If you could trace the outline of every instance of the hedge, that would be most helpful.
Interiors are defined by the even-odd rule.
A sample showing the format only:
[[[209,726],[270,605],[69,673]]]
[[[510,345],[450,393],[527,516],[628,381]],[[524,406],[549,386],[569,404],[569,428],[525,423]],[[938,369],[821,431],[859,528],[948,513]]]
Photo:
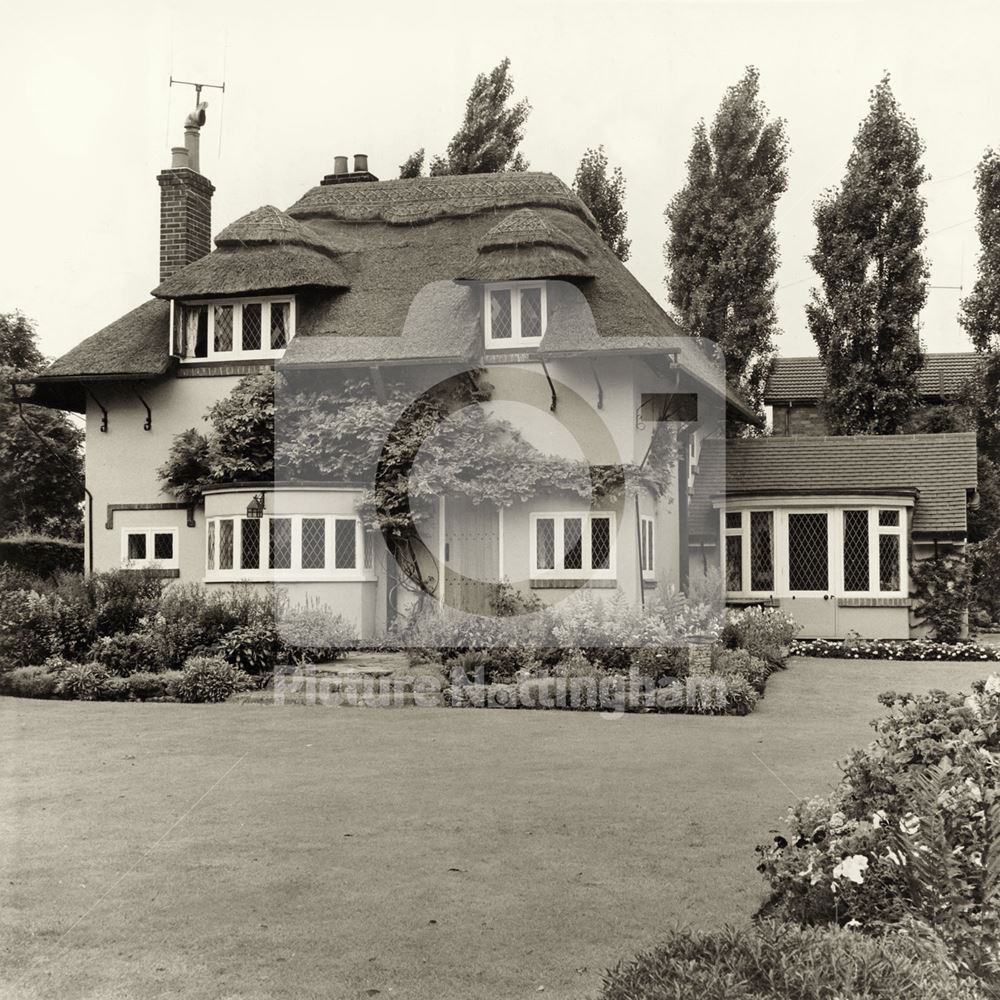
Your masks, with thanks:
[[[0,539],[0,564],[5,564],[34,575],[43,577],[50,576],[59,571],[82,572],[84,567],[84,548],[82,543],[35,535],[23,535]]]

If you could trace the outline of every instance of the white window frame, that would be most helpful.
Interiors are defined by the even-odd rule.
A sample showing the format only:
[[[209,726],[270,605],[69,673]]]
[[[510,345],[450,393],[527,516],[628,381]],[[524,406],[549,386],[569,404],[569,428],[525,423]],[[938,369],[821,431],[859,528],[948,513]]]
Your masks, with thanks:
[[[205,579],[209,582],[240,580],[255,582],[276,581],[306,581],[367,580],[374,579],[372,565],[366,565],[365,535],[360,519],[354,515],[311,513],[285,513],[265,514],[260,520],[260,563],[258,567],[243,568],[241,564],[243,522],[248,519],[243,513],[214,515],[206,520],[205,545]],[[304,519],[324,520],[324,568],[302,569],[302,523]],[[291,567],[270,569],[267,565],[270,543],[271,521],[276,520],[291,520]],[[339,520],[354,524],[354,567],[339,567],[335,565],[336,545],[336,524]],[[233,521],[233,565],[231,569],[219,569],[219,523],[228,520]],[[214,564],[209,564],[209,537],[214,530]]]
[[[727,590],[727,596],[735,598],[772,596],[805,598],[825,595],[848,598],[904,598],[909,596],[909,578],[907,532],[908,507],[895,502],[880,502],[863,499],[813,506],[776,506],[771,502],[763,505],[748,503],[720,507],[721,556],[725,577],[726,537],[741,537],[741,590]],[[828,588],[824,591],[791,591],[789,584],[788,542],[788,515],[826,513],[828,549]],[[844,584],[844,511],[865,510],[868,516],[868,590],[846,590]],[[772,511],[774,589],[770,591],[753,591],[748,588],[751,578],[750,555],[750,515],[752,511]],[[881,534],[896,535],[899,539],[899,588],[895,590],[880,590],[879,555]],[[879,525],[879,511],[897,511],[897,525]],[[742,521],[740,528],[726,528],[726,513],[741,513]]]
[[[122,529],[121,538],[121,567],[128,569],[146,569],[150,568],[165,569],[179,569],[179,554],[178,550],[179,534],[177,527],[127,527]],[[147,557],[141,560],[129,559],[128,554],[128,541],[130,535],[145,535]],[[172,539],[172,548],[173,556],[169,559],[156,559],[153,555],[156,534],[170,535]]]
[[[653,580],[655,576],[655,518],[648,515],[640,515],[640,564],[643,580]]]
[[[558,579],[615,579],[617,560],[616,518],[613,511],[539,511],[529,515],[529,575],[531,580]],[[608,569],[589,569],[592,561],[591,542],[591,521],[596,518],[609,519],[609,550]],[[537,564],[537,521],[549,519],[554,521],[554,569],[538,569]],[[565,523],[566,519],[581,519],[581,568],[564,568],[565,548]]]
[[[538,346],[544,337],[547,327],[547,294],[545,282],[522,281],[518,282],[489,283],[484,286],[484,325],[486,346],[491,349],[522,348],[526,346]],[[541,327],[541,335],[537,337],[521,337],[521,292],[528,289],[540,289]],[[511,338],[493,338],[492,333],[492,291],[511,291]]]
[[[182,300],[176,304],[182,308],[177,314],[171,302],[171,352],[179,355],[181,364],[204,364],[211,361],[234,360],[264,360],[280,358],[296,334],[296,296],[284,295],[221,299],[202,299]],[[286,348],[274,349],[242,350],[242,315],[244,306],[257,304],[261,305],[261,344],[270,342],[271,305],[275,303],[289,304],[289,313]],[[183,321],[186,308],[207,306],[207,353],[205,357],[188,357],[183,354],[184,331],[176,329],[175,324]],[[215,346],[215,307],[233,307],[233,349],[226,351],[216,351]]]

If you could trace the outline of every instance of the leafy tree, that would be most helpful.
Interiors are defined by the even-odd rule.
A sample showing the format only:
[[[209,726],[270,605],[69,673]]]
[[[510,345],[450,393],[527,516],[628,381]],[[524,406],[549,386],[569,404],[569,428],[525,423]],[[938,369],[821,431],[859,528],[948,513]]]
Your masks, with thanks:
[[[587,149],[577,170],[574,182],[574,189],[590,210],[598,223],[602,238],[620,260],[625,261],[629,258],[631,241],[625,238],[628,216],[624,208],[625,182],[621,168],[616,167],[609,178],[608,173],[608,160],[602,145],[595,149]]]
[[[517,148],[523,139],[523,127],[531,109],[527,99],[508,107],[514,88],[513,81],[509,75],[510,60],[506,58],[488,74],[478,74],[467,100],[464,120],[449,144],[446,156],[435,156],[430,165],[430,175],[486,173],[527,170],[528,164]],[[403,166],[412,166],[415,154]]]
[[[814,289],[807,310],[808,322],[826,370],[825,412],[833,434],[892,434],[904,429],[917,399],[917,373],[923,362],[917,321],[926,298],[929,272],[923,252],[925,200],[918,189],[929,177],[921,162],[924,146],[912,121],[903,115],[886,75],[871,93],[869,113],[860,125],[841,186],[825,193],[814,208],[818,242],[810,260],[822,283],[822,290]]]
[[[425,158],[425,148],[421,147],[409,156],[400,167],[400,171],[399,175],[400,179],[409,179],[421,176]]]
[[[776,270],[779,262],[774,222],[776,203],[787,186],[786,164],[788,148],[783,119],[769,119],[767,109],[760,99],[758,69],[749,66],[740,82],[727,90],[709,130],[703,120],[694,128],[694,141],[687,162],[688,180],[664,212],[671,232],[665,248],[669,299],[681,323],[693,334],[713,340],[724,352],[728,376],[758,410],[762,410],[763,391],[775,351],[773,338],[778,331],[774,299]]]
[[[81,451],[83,432],[64,413],[37,406],[23,406],[26,425],[10,395],[13,380],[36,374],[45,367],[46,361],[37,346],[37,334],[32,322],[19,312],[0,314],[0,503],[0,535],[28,533],[75,540],[82,538],[83,525],[80,505],[83,498],[83,473]],[[23,395],[26,389],[20,386],[17,391]]]

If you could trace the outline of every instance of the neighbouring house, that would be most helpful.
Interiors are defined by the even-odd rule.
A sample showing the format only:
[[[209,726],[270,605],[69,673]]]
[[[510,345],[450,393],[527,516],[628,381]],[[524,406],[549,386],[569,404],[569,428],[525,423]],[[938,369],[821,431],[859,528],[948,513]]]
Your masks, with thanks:
[[[977,457],[975,432],[874,436],[829,436],[821,407],[826,375],[818,357],[777,358],[765,390],[764,401],[771,409],[772,436],[746,440],[708,441],[702,450],[691,514],[694,534],[702,538],[702,566],[723,564],[726,598],[729,605],[771,604],[791,612],[806,637],[841,637],[906,638],[926,630],[914,616],[910,569],[913,561],[964,549],[967,538],[967,508],[976,501]],[[919,377],[920,414],[954,400],[979,369],[979,355],[971,353],[928,354]]]
[[[279,584],[294,601],[321,600],[353,622],[363,638],[379,635],[424,596],[467,612],[488,613],[500,580],[549,604],[583,587],[641,604],[677,589],[723,580],[730,603],[776,603],[788,607],[810,634],[909,635],[908,559],[964,541],[966,495],[975,488],[975,443],[970,434],[921,438],[725,440],[725,423],[759,424],[758,416],[725,380],[719,358],[681,330],[604,244],[590,212],[568,186],[550,173],[511,173],[378,181],[363,155],[335,158],[335,169],[285,211],[264,205],[222,229],[211,248],[211,183],[198,171],[199,116],[193,115],[170,168],[161,172],[160,281],[148,301],[91,336],[31,381],[31,402],[86,415],[87,571],[123,567],[214,587]],[[583,497],[561,487],[507,504],[477,503],[462,495],[435,497],[412,565],[402,563],[359,511],[369,483],[295,479],[221,482],[190,504],[168,495],[158,474],[176,435],[194,426],[245,377],[272,368],[293,384],[335,398],[363,378],[380,399],[386,383],[406,384],[416,395],[472,372],[491,388],[484,409],[509,423],[541,454],[585,463],[595,473],[659,465],[660,488],[640,480]],[[653,443],[665,428],[673,447],[654,452]]]
[[[821,407],[826,381],[824,369],[819,357],[807,357],[778,357],[775,362],[765,387],[764,403],[769,408],[773,435],[780,436],[823,435],[828,431]],[[945,405],[959,397],[967,383],[980,372],[981,356],[975,352],[925,353],[923,367],[918,371],[919,414],[925,416],[929,410]]]

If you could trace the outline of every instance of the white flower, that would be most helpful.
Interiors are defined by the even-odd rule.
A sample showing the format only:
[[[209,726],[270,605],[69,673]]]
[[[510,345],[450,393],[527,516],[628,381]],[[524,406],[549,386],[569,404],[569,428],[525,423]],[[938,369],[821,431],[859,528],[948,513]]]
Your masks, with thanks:
[[[965,784],[969,791],[970,797],[975,801],[982,801],[982,793],[978,784],[970,777],[965,779]]]
[[[842,860],[834,869],[833,874],[834,878],[846,878],[850,881],[859,884],[863,883],[863,873],[869,866],[868,858],[863,855],[854,855]]]
[[[985,693],[989,694],[1000,693],[1000,673],[994,673],[986,680],[984,688]]]
[[[846,818],[842,811],[837,811],[832,814],[829,821],[830,829],[836,831],[844,826],[846,822]]]
[[[912,813],[908,813],[899,823],[899,827],[901,831],[911,837],[915,835],[919,832],[921,823],[919,817]]]
[[[852,919],[846,923],[845,927],[852,930],[859,928],[862,926],[861,922],[856,919]]]

